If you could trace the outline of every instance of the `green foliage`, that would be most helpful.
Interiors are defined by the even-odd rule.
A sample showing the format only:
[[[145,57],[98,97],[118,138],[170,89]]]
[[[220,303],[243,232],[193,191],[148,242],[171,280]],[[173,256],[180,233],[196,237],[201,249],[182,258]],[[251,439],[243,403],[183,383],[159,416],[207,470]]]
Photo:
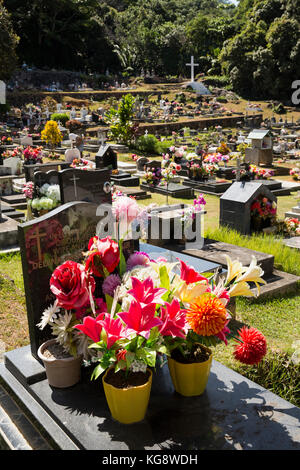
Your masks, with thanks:
[[[158,154],[160,149],[158,145],[159,143],[157,138],[152,134],[146,134],[148,135],[143,135],[139,137],[136,141],[136,148],[140,151],[149,154]]]
[[[15,34],[11,20],[11,18],[7,10],[4,6],[2,0],[0,2],[0,49],[1,53],[0,68],[0,80],[8,80],[11,76],[16,66],[17,62],[17,57],[16,50],[19,39],[17,35]]]
[[[53,113],[51,116],[51,120],[58,122],[61,122],[62,125],[65,126],[67,121],[70,119],[68,114],[64,113]]]
[[[118,109],[112,108],[106,113],[106,117],[107,121],[110,125],[110,130],[111,136],[119,142],[129,145],[133,138],[135,132],[135,128],[132,121],[134,113],[134,106],[135,98],[131,94],[127,94],[121,98]]]

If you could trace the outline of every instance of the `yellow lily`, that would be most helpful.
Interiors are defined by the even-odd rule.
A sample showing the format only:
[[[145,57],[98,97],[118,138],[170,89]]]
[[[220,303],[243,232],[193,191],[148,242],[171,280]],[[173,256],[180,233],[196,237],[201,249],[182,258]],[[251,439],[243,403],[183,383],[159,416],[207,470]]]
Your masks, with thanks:
[[[249,284],[246,283],[248,282],[240,282],[238,283],[234,283],[228,292],[230,297],[239,296],[254,296],[254,294],[251,290]]]
[[[255,257],[253,256],[250,264],[248,268],[243,274],[239,276],[236,280],[237,283],[242,282],[254,282],[258,290],[258,293],[260,293],[260,287],[259,283],[264,284],[267,282],[260,277],[264,274],[264,272],[261,267],[257,265],[257,261]]]
[[[186,282],[185,281],[181,281],[180,285],[174,293],[174,296],[178,298],[184,305],[189,304],[193,302],[195,298],[200,297],[207,289],[207,285],[206,281],[202,281],[192,284],[186,284]]]
[[[232,261],[230,257],[226,254],[225,256],[227,263],[227,275],[226,279],[225,284],[226,285],[231,282],[234,278],[242,275],[245,270],[245,268],[243,267],[241,262],[237,260]]]

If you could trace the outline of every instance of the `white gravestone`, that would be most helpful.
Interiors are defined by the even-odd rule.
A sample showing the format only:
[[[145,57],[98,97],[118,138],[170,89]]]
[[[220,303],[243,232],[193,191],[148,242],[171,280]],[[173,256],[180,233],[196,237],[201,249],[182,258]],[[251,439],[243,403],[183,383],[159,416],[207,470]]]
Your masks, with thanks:
[[[33,141],[32,137],[26,136],[25,137],[21,137],[20,140],[20,144],[24,146],[31,146],[33,145]]]
[[[5,160],[5,167],[11,168],[11,174],[14,175],[19,175],[21,172],[22,160],[18,157],[10,157],[6,159]]]
[[[0,80],[0,104],[6,104],[6,84],[4,82]]]
[[[68,163],[72,163],[74,159],[80,159],[80,151],[76,148],[73,148],[66,150],[65,155],[65,161]]]

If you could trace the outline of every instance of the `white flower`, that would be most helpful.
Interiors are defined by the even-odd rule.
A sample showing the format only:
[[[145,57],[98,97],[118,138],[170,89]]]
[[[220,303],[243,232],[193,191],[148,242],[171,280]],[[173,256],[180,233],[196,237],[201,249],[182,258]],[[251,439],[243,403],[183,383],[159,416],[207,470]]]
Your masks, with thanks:
[[[60,310],[60,309],[57,305],[57,301],[55,301],[54,304],[45,309],[42,315],[41,321],[37,324],[38,328],[39,328],[42,330],[47,326],[45,325],[52,323],[57,317],[56,312],[57,314]]]
[[[146,373],[147,368],[147,364],[144,363],[144,362],[137,360],[135,360],[131,363],[130,368],[134,373],[137,372],[141,372]]]
[[[57,340],[59,344],[60,344],[67,350],[69,350],[70,344],[70,340],[69,335],[68,328],[72,319],[72,313],[68,312],[65,312],[65,314],[61,315],[56,319],[54,321],[52,327],[52,332],[54,336],[57,336]]]

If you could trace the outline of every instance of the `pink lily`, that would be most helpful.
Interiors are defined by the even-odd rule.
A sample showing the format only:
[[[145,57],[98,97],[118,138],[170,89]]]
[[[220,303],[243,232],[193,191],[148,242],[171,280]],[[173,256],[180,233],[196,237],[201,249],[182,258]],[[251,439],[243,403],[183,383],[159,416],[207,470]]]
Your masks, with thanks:
[[[127,325],[128,329],[148,339],[150,334],[150,330],[154,327],[159,326],[163,323],[158,317],[155,317],[156,304],[153,303],[145,305],[143,308],[140,303],[136,301],[133,301],[130,306],[128,312],[122,312],[117,314],[121,319]]]
[[[161,310],[161,314],[160,318],[163,323],[159,330],[163,336],[168,336],[185,338],[188,331],[188,325],[186,321],[185,310],[180,309],[180,304],[177,299],[173,299],[172,303],[170,304],[166,302],[165,305],[166,308],[162,307]]]
[[[231,317],[228,313],[227,315],[227,321],[223,328],[219,333],[214,336],[216,336],[221,340],[227,345],[228,343],[226,336],[226,335],[230,334],[230,331],[228,327],[227,326],[231,318]]]
[[[107,349],[110,349],[115,343],[115,342],[119,340],[127,337],[127,330],[123,325],[120,319],[119,318],[115,318],[110,314],[106,313],[105,316],[104,320],[99,321],[106,333],[107,340],[106,338]]]
[[[102,329],[102,326],[100,322],[103,319],[104,313],[99,314],[96,319],[90,316],[85,317],[82,324],[75,325],[74,328],[78,329],[83,333],[92,339],[95,343],[100,341],[100,337]]]
[[[142,282],[138,279],[134,277],[131,277],[132,283],[132,288],[127,292],[135,298],[135,300],[142,304],[162,304],[165,302],[161,298],[166,291],[166,289],[162,288],[154,288],[153,282],[151,278],[149,277]]]
[[[208,284],[208,279],[196,272],[195,269],[189,266],[184,262],[181,260],[177,258],[180,262],[181,266],[180,278],[188,284],[194,283],[205,280]]]

